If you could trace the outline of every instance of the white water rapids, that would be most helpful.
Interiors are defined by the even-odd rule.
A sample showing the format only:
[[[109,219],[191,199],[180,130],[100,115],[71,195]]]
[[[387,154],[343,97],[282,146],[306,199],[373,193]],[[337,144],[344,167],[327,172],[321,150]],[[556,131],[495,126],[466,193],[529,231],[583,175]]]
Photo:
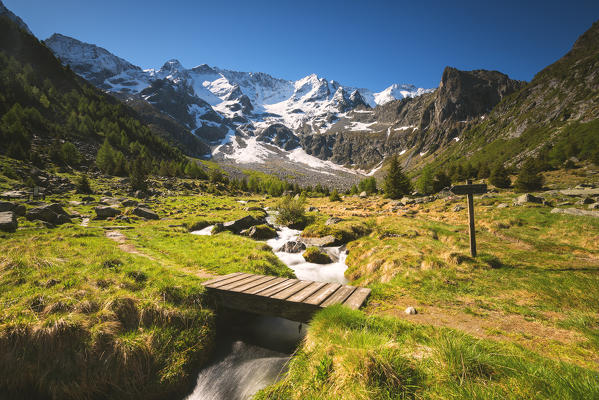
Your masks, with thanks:
[[[200,371],[195,389],[186,400],[241,400],[248,399],[259,390],[277,381],[286,370],[286,364],[305,333],[305,328],[299,329],[299,323],[279,318],[259,316],[243,324],[242,334],[227,333],[224,338],[219,338],[216,354],[211,364]],[[345,263],[346,253],[344,246],[323,248],[334,262],[330,264],[316,264],[307,262],[300,253],[291,253],[278,251],[286,242],[298,240],[301,231],[275,225],[278,236],[265,242],[270,246],[281,261],[293,270],[298,279],[330,282],[347,283],[344,273],[347,268]],[[213,225],[190,233],[198,235],[210,235]],[[273,217],[269,214],[268,221],[273,224]]]

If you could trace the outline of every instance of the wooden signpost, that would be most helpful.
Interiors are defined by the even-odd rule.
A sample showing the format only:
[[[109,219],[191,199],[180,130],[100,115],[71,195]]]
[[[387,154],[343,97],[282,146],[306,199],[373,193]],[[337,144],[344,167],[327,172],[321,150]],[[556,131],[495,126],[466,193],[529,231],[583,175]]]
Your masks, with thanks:
[[[474,215],[473,194],[482,194],[487,192],[487,184],[472,184],[471,180],[467,180],[467,185],[456,185],[451,187],[450,190],[453,193],[457,195],[462,195],[466,194],[467,198],[469,218],[469,226],[470,246],[471,256],[476,258],[477,252],[476,247],[475,230],[474,219]]]

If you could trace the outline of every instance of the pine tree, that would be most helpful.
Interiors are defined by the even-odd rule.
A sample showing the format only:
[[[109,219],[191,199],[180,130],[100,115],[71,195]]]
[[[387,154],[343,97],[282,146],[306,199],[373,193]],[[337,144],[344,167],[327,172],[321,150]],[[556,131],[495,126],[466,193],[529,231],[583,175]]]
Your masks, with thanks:
[[[334,189],[331,193],[329,197],[329,201],[333,202],[334,201],[342,201],[342,200],[337,190],[338,189]]]
[[[405,195],[410,193],[412,190],[412,184],[409,178],[404,174],[397,158],[397,156],[393,156],[390,162],[388,172],[384,179],[384,187],[385,197],[396,199],[400,198]]]
[[[499,188],[509,188],[511,185],[511,180],[509,176],[508,172],[504,167],[502,163],[498,163],[492,170],[489,178],[489,182],[493,185]]]
[[[130,164],[130,183],[133,190],[147,191],[147,173],[144,160],[140,155]]]
[[[103,144],[98,151],[96,158],[96,164],[101,171],[106,174],[111,174],[114,169],[114,151],[108,140],[105,140]]]
[[[451,186],[451,180],[447,174],[444,173],[446,172],[441,171],[435,175],[435,177],[433,181],[433,191],[436,193],[442,190]]]
[[[77,177],[76,182],[76,192],[79,193],[85,194],[89,194],[93,193],[88,177],[86,174],[82,174]]]
[[[536,167],[534,159],[527,159],[523,164],[516,179],[515,186],[518,191],[527,191],[538,190],[542,188],[544,180],[543,176],[539,172]]]
[[[422,193],[427,194],[431,194],[435,191],[434,188],[434,180],[433,171],[430,166],[426,166],[423,170],[419,178],[416,183],[417,189]]]

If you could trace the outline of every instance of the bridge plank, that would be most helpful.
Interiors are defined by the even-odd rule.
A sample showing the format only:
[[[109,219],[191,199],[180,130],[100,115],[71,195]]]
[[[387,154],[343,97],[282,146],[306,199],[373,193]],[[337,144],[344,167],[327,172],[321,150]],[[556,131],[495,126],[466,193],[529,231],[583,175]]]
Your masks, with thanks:
[[[319,305],[337,290],[341,285],[337,283],[329,283],[322,288],[318,291],[303,301],[303,303],[315,305]]]
[[[250,275],[250,276],[240,280],[232,282],[223,286],[219,286],[219,290],[231,290],[236,287],[255,281],[261,278],[263,276],[259,275]]]
[[[292,302],[301,302],[307,298],[327,284],[324,282],[312,282],[311,284],[285,300]]]
[[[230,278],[229,278],[225,280],[222,280],[213,284],[208,285],[204,285],[207,287],[212,288],[218,288],[220,287],[239,280],[247,278],[250,274],[243,273]]]
[[[277,285],[284,281],[285,281],[289,278],[284,278],[280,277],[273,280],[262,284],[252,288],[244,290],[243,293],[251,294],[255,294],[260,292],[264,290]]]
[[[242,292],[248,289],[255,287],[264,283],[269,282],[277,278],[273,276],[260,276],[260,279],[241,285],[231,289],[231,291],[238,292]]]
[[[344,305],[345,305],[353,309],[359,309],[361,306],[371,293],[371,289],[359,287],[345,300]]]
[[[299,282],[292,286],[282,291],[271,296],[272,298],[277,299],[284,300],[293,295],[312,283],[311,281],[299,281]]]
[[[320,304],[320,307],[326,307],[334,304],[341,303],[347,299],[353,292],[357,288],[350,286],[342,286],[333,294],[327,298],[324,302]]]
[[[290,286],[295,284],[300,281],[296,279],[290,279],[288,280],[283,282],[278,285],[275,286],[258,293],[256,293],[256,295],[265,297],[269,297],[285,289]]]
[[[242,274],[241,272],[237,272],[235,273],[224,275],[219,276],[211,280],[206,281],[202,283],[205,286],[207,286],[218,282],[223,280],[231,278],[238,275]]]

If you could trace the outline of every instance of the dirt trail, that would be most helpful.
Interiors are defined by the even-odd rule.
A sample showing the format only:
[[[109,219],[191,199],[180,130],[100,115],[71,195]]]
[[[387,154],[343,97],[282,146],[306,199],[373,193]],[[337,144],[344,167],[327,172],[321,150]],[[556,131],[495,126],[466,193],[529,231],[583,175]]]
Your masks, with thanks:
[[[453,328],[480,338],[504,341],[515,342],[529,349],[543,354],[545,349],[554,347],[557,343],[566,350],[569,344],[588,341],[580,332],[559,328],[542,322],[526,320],[523,316],[492,311],[483,316],[477,316],[454,309],[423,305],[413,298],[403,297],[396,300],[392,307],[374,311],[378,314],[388,315],[424,325]],[[413,306],[417,309],[418,313],[414,315],[408,315],[403,311],[409,306]],[[561,353],[562,361],[576,361],[568,356],[567,351]],[[599,368],[599,357],[590,357],[594,368]],[[554,315],[552,319],[554,323],[560,317]]]
[[[121,232],[117,230],[108,230],[104,233],[106,237],[116,242],[121,250],[127,253],[132,254],[138,255],[159,263],[164,264],[164,262],[142,252],[138,249],[131,243],[127,239],[125,235]],[[200,269],[198,270],[192,270],[185,268],[176,268],[191,274],[193,274],[201,278],[212,278],[216,276],[205,271]],[[167,265],[168,267],[172,267],[171,265]]]

